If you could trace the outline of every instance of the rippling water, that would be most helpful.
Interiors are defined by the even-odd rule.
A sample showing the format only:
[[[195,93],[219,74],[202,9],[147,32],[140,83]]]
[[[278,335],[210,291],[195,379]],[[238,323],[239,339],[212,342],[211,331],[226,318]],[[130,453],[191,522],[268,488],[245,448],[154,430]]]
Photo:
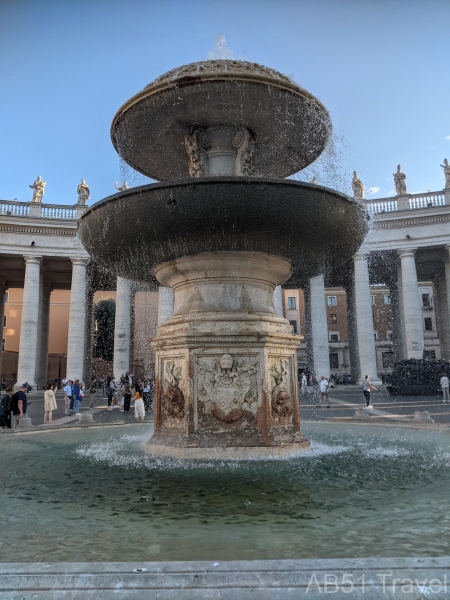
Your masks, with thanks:
[[[387,556],[442,556],[450,553],[450,436],[445,433],[378,427],[303,423],[302,431],[314,441],[312,450],[289,460],[230,462],[180,462],[168,459],[156,460],[143,454],[143,447],[151,432],[146,426],[134,425],[118,428],[67,430],[27,435],[5,435],[0,438],[2,457],[1,516],[0,561],[90,561],[312,558]]]

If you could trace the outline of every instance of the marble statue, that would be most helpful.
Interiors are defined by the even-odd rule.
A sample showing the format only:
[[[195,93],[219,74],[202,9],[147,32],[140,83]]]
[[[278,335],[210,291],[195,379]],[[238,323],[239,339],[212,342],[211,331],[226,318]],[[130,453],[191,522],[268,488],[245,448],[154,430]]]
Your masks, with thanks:
[[[365,190],[363,182],[359,178],[356,171],[354,171],[353,174],[352,184],[353,196],[356,200],[360,200],[364,199],[364,194]]]
[[[45,192],[45,190],[46,182],[42,180],[41,176],[38,176],[36,180],[34,181],[32,185],[28,186],[33,189],[33,193],[32,202],[38,203],[42,202],[42,198]]]
[[[397,172],[393,174],[395,186],[396,188],[396,194],[399,196],[407,194],[406,183],[405,184],[406,179],[406,175],[401,171],[401,165],[397,165]]]
[[[90,197],[90,191],[89,187],[84,179],[83,178],[77,188],[78,199],[77,203],[81,205],[85,205],[87,201]]]
[[[318,184],[318,180],[315,175],[314,177],[313,175],[313,179],[311,181],[312,184],[316,185]]]
[[[116,180],[115,185],[116,189],[119,191],[124,191],[130,188],[127,182],[125,180],[122,186],[119,186],[118,182]]]
[[[439,166],[443,167],[445,178],[445,189],[450,189],[450,166],[448,160],[449,159],[444,158],[444,164]]]

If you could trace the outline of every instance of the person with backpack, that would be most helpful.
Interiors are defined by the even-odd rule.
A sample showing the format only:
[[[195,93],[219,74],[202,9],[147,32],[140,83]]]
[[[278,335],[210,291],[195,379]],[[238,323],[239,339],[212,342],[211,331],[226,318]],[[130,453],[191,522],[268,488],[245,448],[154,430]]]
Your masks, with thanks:
[[[6,387],[5,392],[0,402],[0,429],[7,429],[11,428],[11,398],[13,394],[13,387]]]

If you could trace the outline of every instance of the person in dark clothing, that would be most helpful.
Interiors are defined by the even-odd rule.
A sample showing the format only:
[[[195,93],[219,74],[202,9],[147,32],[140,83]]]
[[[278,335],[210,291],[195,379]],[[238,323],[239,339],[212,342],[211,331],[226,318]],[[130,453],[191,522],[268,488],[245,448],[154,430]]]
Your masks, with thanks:
[[[131,399],[131,390],[130,385],[126,382],[124,385],[124,412],[128,412],[130,411]]]
[[[11,416],[9,408],[10,402],[11,397],[14,391],[12,387],[6,387],[5,393],[2,398],[0,402],[0,429],[6,429],[11,428]]]

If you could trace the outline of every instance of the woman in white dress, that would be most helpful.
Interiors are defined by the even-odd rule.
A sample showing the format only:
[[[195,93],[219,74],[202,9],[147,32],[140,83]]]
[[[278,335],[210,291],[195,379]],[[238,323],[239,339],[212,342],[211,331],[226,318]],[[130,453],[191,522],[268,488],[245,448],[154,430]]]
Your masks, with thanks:
[[[55,396],[54,385],[49,385],[47,390],[45,391],[44,398],[44,424],[49,423],[53,423],[52,418],[52,412],[57,409],[56,399]]]

